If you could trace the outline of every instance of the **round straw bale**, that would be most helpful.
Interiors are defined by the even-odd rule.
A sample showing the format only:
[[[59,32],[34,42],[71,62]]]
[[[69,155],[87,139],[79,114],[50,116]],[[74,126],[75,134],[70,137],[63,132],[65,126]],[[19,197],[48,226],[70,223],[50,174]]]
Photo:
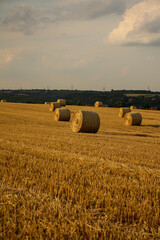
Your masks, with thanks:
[[[65,108],[57,108],[56,110],[55,108],[54,115],[54,119],[57,121],[69,121],[70,119],[70,110]]]
[[[75,118],[77,112],[71,111],[70,112],[70,121],[72,122]]]
[[[120,118],[124,117],[125,114],[129,112],[131,112],[130,108],[120,108],[119,111],[119,116]]]
[[[57,108],[61,108],[61,104],[57,102],[51,102],[50,105],[50,111],[53,111]]]
[[[130,106],[130,110],[136,109],[136,106]]]
[[[88,111],[78,111],[75,115],[74,119],[72,123],[72,131],[75,132],[81,132],[92,133],[96,133],[98,131],[100,124],[100,120],[99,116],[96,112]]]
[[[99,101],[96,101],[94,105],[96,106],[94,107],[103,107],[103,103]]]
[[[124,124],[127,126],[136,125],[140,125],[142,121],[142,117],[140,113],[136,112],[131,112],[126,114],[125,113],[124,120]]]
[[[66,100],[64,99],[59,99],[56,101],[62,105],[60,106],[66,106]]]

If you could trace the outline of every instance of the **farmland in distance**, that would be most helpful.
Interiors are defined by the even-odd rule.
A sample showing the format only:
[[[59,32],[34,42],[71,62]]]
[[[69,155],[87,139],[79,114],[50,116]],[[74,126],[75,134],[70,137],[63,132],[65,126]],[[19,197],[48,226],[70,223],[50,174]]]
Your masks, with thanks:
[[[100,108],[77,106],[66,106],[73,114],[80,109],[98,112],[101,120],[100,128],[97,134],[79,133],[73,133],[71,129],[71,122],[60,122],[54,121],[53,112],[49,112],[49,106],[40,104],[0,103],[0,140],[1,182],[1,235],[1,239],[124,239],[160,239],[160,111],[142,110],[132,110],[142,113],[142,126],[125,127],[122,119],[118,118],[118,108]]]

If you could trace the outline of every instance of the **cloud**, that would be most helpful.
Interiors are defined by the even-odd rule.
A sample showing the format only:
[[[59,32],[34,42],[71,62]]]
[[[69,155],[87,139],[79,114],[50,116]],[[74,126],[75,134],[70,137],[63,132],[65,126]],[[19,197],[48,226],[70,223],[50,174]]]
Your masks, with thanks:
[[[127,10],[126,11],[123,17],[123,21],[120,22],[118,27],[113,30],[109,35],[108,40],[113,44],[135,45],[159,45],[160,43],[160,1],[158,0],[143,0],[143,1],[135,5],[131,8]]]
[[[13,59],[13,54],[8,51],[8,49],[3,49],[5,50],[0,50],[0,68],[3,68],[10,63]]]
[[[9,48],[11,49],[5,48],[7,49],[0,49],[0,69],[4,68],[10,63],[11,63],[18,53],[21,52],[21,49],[17,48],[18,49],[14,48]]]
[[[64,21],[86,20],[90,20],[102,17],[112,13],[121,14],[125,11],[126,7],[126,0],[81,0],[77,1],[69,0],[61,0],[56,3],[53,1],[52,3],[47,2],[46,6],[43,8],[38,8],[28,5],[23,4],[16,6],[9,11],[0,22],[0,27],[4,30],[18,32],[22,32],[26,35],[32,34],[40,29],[44,28],[47,24],[51,24]]]
[[[1,27],[5,30],[17,32],[24,32],[24,34],[28,35],[33,33],[38,27],[40,23],[39,20],[40,20],[39,17],[40,11],[38,11],[32,7],[26,6],[19,6],[21,7],[16,7],[11,10],[8,14],[1,22]]]
[[[120,14],[124,12],[126,7],[126,1],[124,0],[85,0],[87,1],[82,0],[78,1],[72,1],[68,1],[71,3],[69,4],[66,12],[65,18],[70,20],[71,19],[78,19],[83,20],[94,19],[105,16],[109,14],[115,13]]]

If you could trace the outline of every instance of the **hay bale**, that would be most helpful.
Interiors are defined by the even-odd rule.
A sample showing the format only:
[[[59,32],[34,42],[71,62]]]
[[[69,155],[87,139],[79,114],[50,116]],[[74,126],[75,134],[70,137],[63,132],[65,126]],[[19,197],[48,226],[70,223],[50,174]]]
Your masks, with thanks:
[[[136,106],[130,106],[130,110],[136,109]]]
[[[94,105],[96,106],[94,107],[103,107],[103,103],[99,101],[96,101]]]
[[[119,116],[120,118],[124,117],[125,114],[129,112],[131,112],[130,108],[120,108],[119,111]]]
[[[59,99],[56,101],[62,105],[60,106],[66,106],[66,100],[64,99]]]
[[[126,114],[125,113],[124,119],[124,123],[126,126],[139,125],[140,125],[142,121],[142,117],[140,113],[136,112],[131,112]]]
[[[53,111],[57,108],[61,108],[61,104],[57,102],[51,102],[50,105],[50,111]]]
[[[65,108],[57,108],[56,110],[55,108],[54,115],[54,119],[57,121],[69,121],[70,119],[70,110]]]
[[[77,110],[76,112],[74,111],[70,111],[70,120],[72,123],[75,118],[75,114],[76,116]]]
[[[78,111],[75,115],[72,124],[72,131],[75,132],[81,132],[92,133],[96,133],[98,130],[100,126],[100,120],[99,116],[96,112],[88,111]]]

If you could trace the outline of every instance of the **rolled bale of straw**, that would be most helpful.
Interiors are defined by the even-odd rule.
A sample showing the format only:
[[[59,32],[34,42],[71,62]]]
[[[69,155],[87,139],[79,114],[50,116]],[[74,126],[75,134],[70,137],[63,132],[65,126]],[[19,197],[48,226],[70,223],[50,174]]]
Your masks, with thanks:
[[[124,119],[124,123],[126,126],[139,125],[140,125],[142,121],[142,117],[140,113],[136,112],[131,112],[126,114],[125,113]]]
[[[122,118],[123,118],[126,113],[131,112],[130,108],[120,108],[119,111],[119,117]]]
[[[94,105],[96,106],[94,107],[103,107],[103,103],[99,101],[96,101]]]
[[[66,106],[66,100],[64,99],[59,99],[56,101],[62,105],[60,106]]]
[[[136,106],[130,106],[130,110],[136,109]]]
[[[51,102],[50,105],[50,111],[53,111],[57,108],[61,108],[61,104],[57,102]]]
[[[70,110],[65,108],[57,108],[56,110],[55,108],[54,115],[54,119],[57,121],[69,121],[70,119]]]
[[[99,131],[100,124],[100,120],[99,116],[96,112],[88,111],[78,111],[75,115],[73,120],[72,123],[72,131],[75,132],[80,132],[93,133],[97,133],[98,129]]]

